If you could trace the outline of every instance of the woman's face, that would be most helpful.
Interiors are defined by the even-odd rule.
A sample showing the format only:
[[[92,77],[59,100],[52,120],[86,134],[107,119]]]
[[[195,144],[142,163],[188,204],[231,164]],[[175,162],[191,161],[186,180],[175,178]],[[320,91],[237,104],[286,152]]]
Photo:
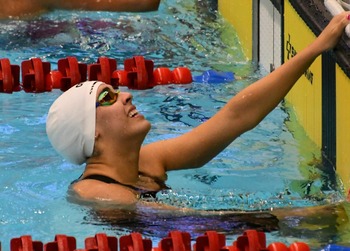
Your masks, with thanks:
[[[136,108],[132,103],[132,94],[125,92],[116,93],[110,85],[103,84],[99,86],[96,99],[97,103],[96,112],[96,133],[100,136],[108,137],[114,141],[112,142],[119,142],[124,145],[128,142],[136,142],[140,141],[141,144],[151,127],[149,121],[147,121],[143,115],[138,112]]]

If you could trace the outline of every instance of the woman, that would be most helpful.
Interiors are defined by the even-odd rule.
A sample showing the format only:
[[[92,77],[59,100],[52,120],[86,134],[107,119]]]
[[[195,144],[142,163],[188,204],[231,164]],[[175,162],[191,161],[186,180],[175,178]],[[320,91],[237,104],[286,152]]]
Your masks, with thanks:
[[[0,13],[0,19],[11,18],[28,18],[41,13],[46,12],[53,9],[82,10],[117,11],[137,12],[154,11],[158,9],[161,0],[102,0],[98,1],[94,0],[58,0],[26,0],[16,1],[0,0],[0,4],[2,7]]]
[[[85,171],[79,179],[73,183],[71,189],[80,199],[88,201],[108,201],[118,205],[128,206],[135,205],[141,197],[154,196],[154,192],[167,188],[165,184],[167,177],[167,171],[201,167],[213,158],[239,136],[243,133],[253,128],[271,111],[276,107],[304,72],[319,55],[335,46],[343,33],[346,25],[350,23],[350,12],[345,12],[334,17],[321,34],[307,47],[287,62],[270,74],[247,87],[229,100],[227,104],[210,119],[188,132],[178,137],[143,145],[144,140],[151,127],[149,122],[136,109],[132,102],[132,97],[130,93],[113,91],[112,87],[100,82],[91,81],[76,85],[61,95],[54,103],[50,109],[47,120],[47,134],[54,148],[64,157],[73,163],[80,164],[86,163]]]

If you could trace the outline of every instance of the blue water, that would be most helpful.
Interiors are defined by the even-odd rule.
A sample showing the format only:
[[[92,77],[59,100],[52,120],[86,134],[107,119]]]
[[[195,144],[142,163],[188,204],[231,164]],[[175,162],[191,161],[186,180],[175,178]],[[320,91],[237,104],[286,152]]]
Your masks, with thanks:
[[[119,236],[136,231],[153,240],[155,244],[171,230],[189,231],[193,239],[207,230],[215,230],[225,233],[228,244],[246,229],[268,230],[268,242],[281,241],[287,244],[296,241],[306,241],[315,251],[329,243],[348,244],[350,229],[347,216],[349,205],[341,202],[343,193],[338,179],[322,170],[319,151],[288,114],[282,103],[255,129],[243,135],[212,161],[201,169],[170,172],[168,184],[173,190],[159,195],[159,201],[173,206],[191,208],[194,212],[160,210],[141,207],[133,212],[110,208],[97,210],[86,206],[74,204],[67,200],[67,186],[83,172],[83,166],[75,166],[66,162],[51,148],[45,133],[46,115],[51,103],[60,95],[61,91],[55,90],[51,92],[37,94],[21,92],[10,94],[0,94],[0,201],[0,239],[4,251],[8,250],[10,239],[27,234],[45,243],[53,240],[55,234],[60,233],[77,237],[79,249],[83,247],[84,239],[99,232]],[[118,68],[122,68],[124,59],[137,55],[153,60],[156,67],[165,66],[171,68],[187,66],[195,76],[209,69],[233,72],[240,78],[231,83],[175,85],[160,86],[144,91],[121,89],[132,92],[136,106],[151,122],[153,126],[146,143],[179,135],[208,119],[227,101],[241,89],[263,76],[265,72],[244,57],[235,30],[214,13],[201,8],[202,1],[187,0],[183,1],[170,0],[162,2],[159,12],[147,13],[125,13],[56,11],[31,20],[1,21],[0,38],[1,45],[0,58],[9,58],[12,64],[18,64],[32,57],[39,57],[51,64],[51,69],[57,69],[57,60],[74,55],[81,63],[94,63],[100,55],[118,59]],[[327,208],[307,213],[288,209],[278,220],[270,209],[321,206],[330,204]],[[235,210],[259,212],[245,215],[237,214]],[[295,138],[295,129],[299,136]]]

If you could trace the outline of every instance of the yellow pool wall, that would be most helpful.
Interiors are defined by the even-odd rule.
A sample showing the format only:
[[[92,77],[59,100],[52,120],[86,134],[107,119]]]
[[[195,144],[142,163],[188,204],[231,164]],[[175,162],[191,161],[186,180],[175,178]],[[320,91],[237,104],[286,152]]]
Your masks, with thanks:
[[[234,24],[235,29],[241,41],[243,50],[248,59],[252,58],[253,37],[252,33],[253,25],[253,18],[252,20],[253,12],[253,1],[231,0],[219,0],[218,5],[219,12],[232,24]]]
[[[323,139],[322,116],[322,56],[319,56],[306,72],[287,96],[286,101],[293,107],[297,120],[301,125],[310,139],[321,149]],[[350,104],[350,100],[348,96],[350,92],[350,79],[336,63],[336,107],[335,136],[336,160],[334,164],[337,173],[341,179],[346,192],[350,189],[350,156],[349,152],[350,144],[350,114],[349,110]],[[254,44],[253,27],[253,19],[254,15],[253,0],[218,0],[218,11],[227,21],[231,23],[238,34],[245,54],[248,59],[252,59],[252,53]],[[289,41],[290,45],[297,52],[305,47],[315,39],[315,35],[304,21],[293,8],[289,1],[284,1],[284,11],[283,15],[284,21],[283,37],[285,41]],[[287,45],[284,49],[284,61],[288,60],[288,56]]]

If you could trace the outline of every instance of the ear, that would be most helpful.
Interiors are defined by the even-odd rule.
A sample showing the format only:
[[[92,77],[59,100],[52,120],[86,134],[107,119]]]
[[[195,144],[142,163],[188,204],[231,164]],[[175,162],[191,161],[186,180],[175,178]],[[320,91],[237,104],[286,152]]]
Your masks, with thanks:
[[[94,138],[96,142],[100,137],[100,134],[98,130],[96,128],[95,133],[95,137]]]
[[[97,156],[99,155],[99,151],[98,148],[99,150],[98,144],[99,146],[100,133],[98,133],[97,129],[95,132],[94,140],[94,144],[92,158],[93,156]]]

